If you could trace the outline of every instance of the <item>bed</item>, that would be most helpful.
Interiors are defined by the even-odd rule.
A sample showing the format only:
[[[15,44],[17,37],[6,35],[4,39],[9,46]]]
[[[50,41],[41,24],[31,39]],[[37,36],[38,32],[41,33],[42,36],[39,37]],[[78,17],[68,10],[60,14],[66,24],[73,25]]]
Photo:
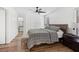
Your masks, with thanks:
[[[52,43],[59,42],[59,38],[62,38],[64,33],[68,32],[67,31],[67,29],[68,25],[66,24],[50,24],[48,28],[47,27],[45,28],[35,29],[31,29],[28,31],[29,39],[27,41],[27,45],[28,49],[31,49],[33,46],[42,44],[43,43],[51,44]],[[49,27],[53,27],[51,28],[49,30]],[[54,27],[55,27],[55,28],[54,29]]]

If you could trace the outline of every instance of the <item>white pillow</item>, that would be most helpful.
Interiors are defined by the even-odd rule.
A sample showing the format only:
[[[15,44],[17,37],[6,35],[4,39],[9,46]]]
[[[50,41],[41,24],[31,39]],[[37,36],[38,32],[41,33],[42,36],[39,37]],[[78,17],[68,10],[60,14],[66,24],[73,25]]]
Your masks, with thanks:
[[[58,30],[57,32],[58,36],[58,38],[62,38],[64,33],[62,30]]]

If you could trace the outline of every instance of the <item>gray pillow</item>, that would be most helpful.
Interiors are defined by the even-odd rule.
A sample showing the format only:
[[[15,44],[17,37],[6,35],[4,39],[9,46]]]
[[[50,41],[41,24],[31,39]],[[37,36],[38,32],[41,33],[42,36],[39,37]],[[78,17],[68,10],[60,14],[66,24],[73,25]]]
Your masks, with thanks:
[[[57,31],[61,28],[60,27],[54,26],[48,26],[50,27],[45,27],[45,29],[47,29]]]

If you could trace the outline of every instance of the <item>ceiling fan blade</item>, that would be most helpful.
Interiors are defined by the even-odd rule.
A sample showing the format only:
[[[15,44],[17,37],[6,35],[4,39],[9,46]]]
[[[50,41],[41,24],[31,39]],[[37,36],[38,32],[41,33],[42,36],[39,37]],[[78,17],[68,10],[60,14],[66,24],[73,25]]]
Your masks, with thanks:
[[[54,10],[47,13],[46,15],[49,15],[56,12],[58,10],[60,10],[60,8],[55,8]]]
[[[47,12],[41,11],[38,12],[41,13],[45,13]]]

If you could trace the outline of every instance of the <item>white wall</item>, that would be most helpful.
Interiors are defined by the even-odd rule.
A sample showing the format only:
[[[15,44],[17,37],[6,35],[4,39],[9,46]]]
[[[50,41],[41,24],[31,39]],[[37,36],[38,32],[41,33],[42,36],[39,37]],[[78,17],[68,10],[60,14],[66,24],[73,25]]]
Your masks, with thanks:
[[[44,28],[44,17],[45,16],[34,13],[30,13],[26,14],[26,17],[24,27],[25,31],[24,29],[24,33],[27,37],[27,33],[29,29],[35,29]]]
[[[49,17],[49,21],[50,19],[49,23],[52,24],[68,24],[69,26],[68,32],[71,33],[76,34],[76,30],[73,30],[74,26],[75,26],[76,18],[76,12],[75,8],[71,8],[70,6],[69,8],[67,7],[62,8],[64,7],[57,9],[56,11],[46,16]]]
[[[14,39],[18,33],[17,22],[17,15],[15,9],[10,7],[7,7],[6,10],[6,42],[8,43]]]
[[[5,44],[5,9],[4,8],[0,8],[0,44]]]

